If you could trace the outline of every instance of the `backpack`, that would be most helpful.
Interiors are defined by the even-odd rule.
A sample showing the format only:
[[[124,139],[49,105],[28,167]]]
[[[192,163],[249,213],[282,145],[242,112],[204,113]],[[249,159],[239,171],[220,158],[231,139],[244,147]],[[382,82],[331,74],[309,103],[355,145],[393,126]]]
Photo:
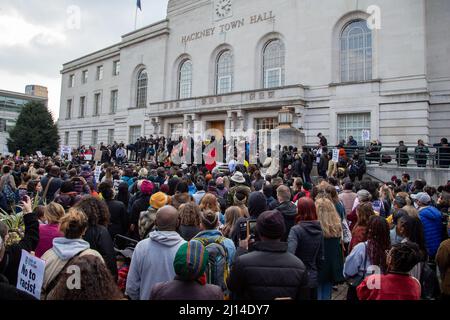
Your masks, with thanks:
[[[5,184],[2,191],[8,203],[14,203],[16,200],[16,195],[12,188],[10,184],[10,183],[9,179]]]
[[[209,258],[206,270],[207,283],[219,286],[222,290],[226,299],[230,296],[230,292],[227,285],[227,281],[229,277],[230,272],[230,268],[228,264],[228,257],[227,250],[223,244],[223,243],[226,238],[222,236],[216,238],[214,242],[210,242],[208,239],[202,238],[198,238],[194,239],[201,242],[204,246],[209,255]]]

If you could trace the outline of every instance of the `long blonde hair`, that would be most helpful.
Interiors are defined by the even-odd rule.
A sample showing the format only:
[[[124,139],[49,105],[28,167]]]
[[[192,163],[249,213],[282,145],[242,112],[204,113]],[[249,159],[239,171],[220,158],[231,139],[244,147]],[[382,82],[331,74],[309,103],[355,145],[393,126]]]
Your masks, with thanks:
[[[223,236],[228,237],[231,233],[232,232],[236,222],[241,216],[241,210],[238,206],[233,206],[226,209],[225,214],[225,224],[222,230]]]
[[[321,225],[325,238],[338,238],[342,236],[342,227],[341,220],[332,201],[326,198],[318,198],[316,202],[317,215]]]

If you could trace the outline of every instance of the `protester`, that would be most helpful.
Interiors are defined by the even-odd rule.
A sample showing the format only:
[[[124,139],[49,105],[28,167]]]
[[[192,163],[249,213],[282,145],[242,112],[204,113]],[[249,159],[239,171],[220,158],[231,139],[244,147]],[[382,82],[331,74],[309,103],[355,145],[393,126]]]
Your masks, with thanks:
[[[61,219],[65,214],[64,208],[60,205],[54,202],[53,202],[45,207],[45,211],[44,216],[47,223],[39,225],[39,242],[36,248],[35,252],[35,256],[39,258],[47,251],[53,247],[53,241],[55,238],[59,238],[64,235],[59,231],[59,223]]]
[[[198,205],[192,201],[188,203],[182,204],[178,210],[180,222],[179,232],[184,240],[189,241],[197,235],[201,231],[200,227],[201,221],[201,211]]]
[[[121,202],[114,199],[114,195],[113,184],[110,182],[102,182],[99,186],[99,191],[105,201],[108,208],[109,214],[109,223],[108,230],[111,237],[114,241],[115,235],[127,235],[128,231],[128,218],[125,205]]]
[[[357,217],[358,215],[357,221],[352,231],[352,239],[349,246],[348,251],[351,252],[354,247],[359,243],[367,241],[367,229],[370,218],[372,216],[375,214],[371,203],[366,202],[358,205],[357,209]]]
[[[155,229],[156,215],[158,210],[163,207],[170,203],[170,197],[165,194],[166,193],[161,192],[157,192],[151,196],[150,201],[150,206],[147,211],[141,212],[139,220],[139,235],[141,240],[147,238],[150,233]]]
[[[286,226],[286,230],[285,234],[282,238],[282,241],[287,241],[288,236],[291,228],[295,225],[295,221],[297,213],[297,209],[295,205],[291,201],[291,193],[288,187],[283,185],[277,188],[277,199],[279,204],[275,209],[282,213],[285,221]]]
[[[439,269],[441,275],[442,285],[442,301],[450,301],[450,239],[445,240],[447,241],[442,242],[438,250],[436,257],[436,262]]]

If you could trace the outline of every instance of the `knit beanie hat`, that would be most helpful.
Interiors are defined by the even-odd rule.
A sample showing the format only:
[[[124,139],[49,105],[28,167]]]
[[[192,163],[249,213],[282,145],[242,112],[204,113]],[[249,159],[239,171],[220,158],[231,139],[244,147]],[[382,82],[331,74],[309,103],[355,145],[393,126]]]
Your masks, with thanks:
[[[259,215],[267,210],[267,201],[266,197],[263,193],[259,192],[253,192],[250,194],[249,201],[248,209],[251,217],[258,217]]]
[[[150,205],[152,208],[157,210],[163,207],[168,204],[168,196],[162,192],[158,192],[153,195],[152,196],[150,199]]]
[[[277,210],[267,211],[263,213],[259,216],[257,220],[256,229],[259,235],[266,237],[270,239],[280,239],[284,234],[286,229],[285,224],[284,218],[281,212]]]
[[[176,254],[174,261],[174,269],[176,274],[183,280],[196,280],[202,277],[205,273],[209,257],[208,253],[203,245],[200,241],[192,240],[184,244],[179,248]]]
[[[151,182],[147,180],[143,180],[141,184],[140,189],[142,193],[148,195],[152,194],[154,186]]]

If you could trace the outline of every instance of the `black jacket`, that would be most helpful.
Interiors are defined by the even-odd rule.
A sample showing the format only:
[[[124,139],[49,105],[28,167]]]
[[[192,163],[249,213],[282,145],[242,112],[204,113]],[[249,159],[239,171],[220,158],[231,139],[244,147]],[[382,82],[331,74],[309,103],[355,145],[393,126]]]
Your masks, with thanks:
[[[25,232],[24,237],[19,243],[10,246],[6,248],[5,254],[0,264],[0,274],[3,274],[8,280],[9,284],[16,287],[17,281],[17,275],[22,253],[22,250],[29,252],[35,251],[39,241],[39,223],[36,215],[34,212],[29,214],[24,215]]]
[[[32,300],[37,300],[32,296],[28,294],[17,289],[13,286],[9,284],[7,278],[0,274],[0,301],[11,301]]]
[[[308,281],[307,288],[318,288],[318,272],[320,269],[323,262],[323,232],[319,221],[305,221],[295,225],[291,230],[288,239],[288,251],[293,254],[294,254],[304,263],[307,270],[307,275]]]
[[[59,177],[54,177],[47,175],[41,179],[42,191],[40,195],[43,196],[46,188],[47,184],[51,178],[53,178],[50,184],[46,195],[46,199],[42,199],[48,204],[54,200],[55,194],[60,188],[63,182]]]
[[[242,251],[238,250],[228,281],[228,286],[236,300],[273,300],[277,298],[285,298],[300,299],[300,288],[307,284],[306,269],[302,261],[287,251],[288,247],[287,243],[270,241],[256,242],[252,252],[241,255]]]
[[[146,211],[149,207],[150,205],[150,195],[139,194],[138,199],[137,197],[133,204],[131,212],[130,224],[138,225],[139,218],[142,211]]]
[[[102,256],[104,260],[106,265],[111,272],[114,277],[117,278],[117,273],[116,256],[112,239],[108,231],[104,226],[97,225],[95,226],[89,226],[83,238],[86,241],[90,243],[90,248],[99,252]]]
[[[122,202],[114,200],[107,200],[106,203],[109,209],[110,217],[110,225],[108,226],[108,230],[113,240],[116,235],[122,235],[126,236],[128,231],[128,218],[125,205]]]
[[[297,213],[297,207],[290,201],[286,201],[282,203],[275,209],[282,213],[285,221],[285,225],[286,229],[285,234],[282,238],[282,241],[286,242],[291,228],[295,225],[295,220]]]

